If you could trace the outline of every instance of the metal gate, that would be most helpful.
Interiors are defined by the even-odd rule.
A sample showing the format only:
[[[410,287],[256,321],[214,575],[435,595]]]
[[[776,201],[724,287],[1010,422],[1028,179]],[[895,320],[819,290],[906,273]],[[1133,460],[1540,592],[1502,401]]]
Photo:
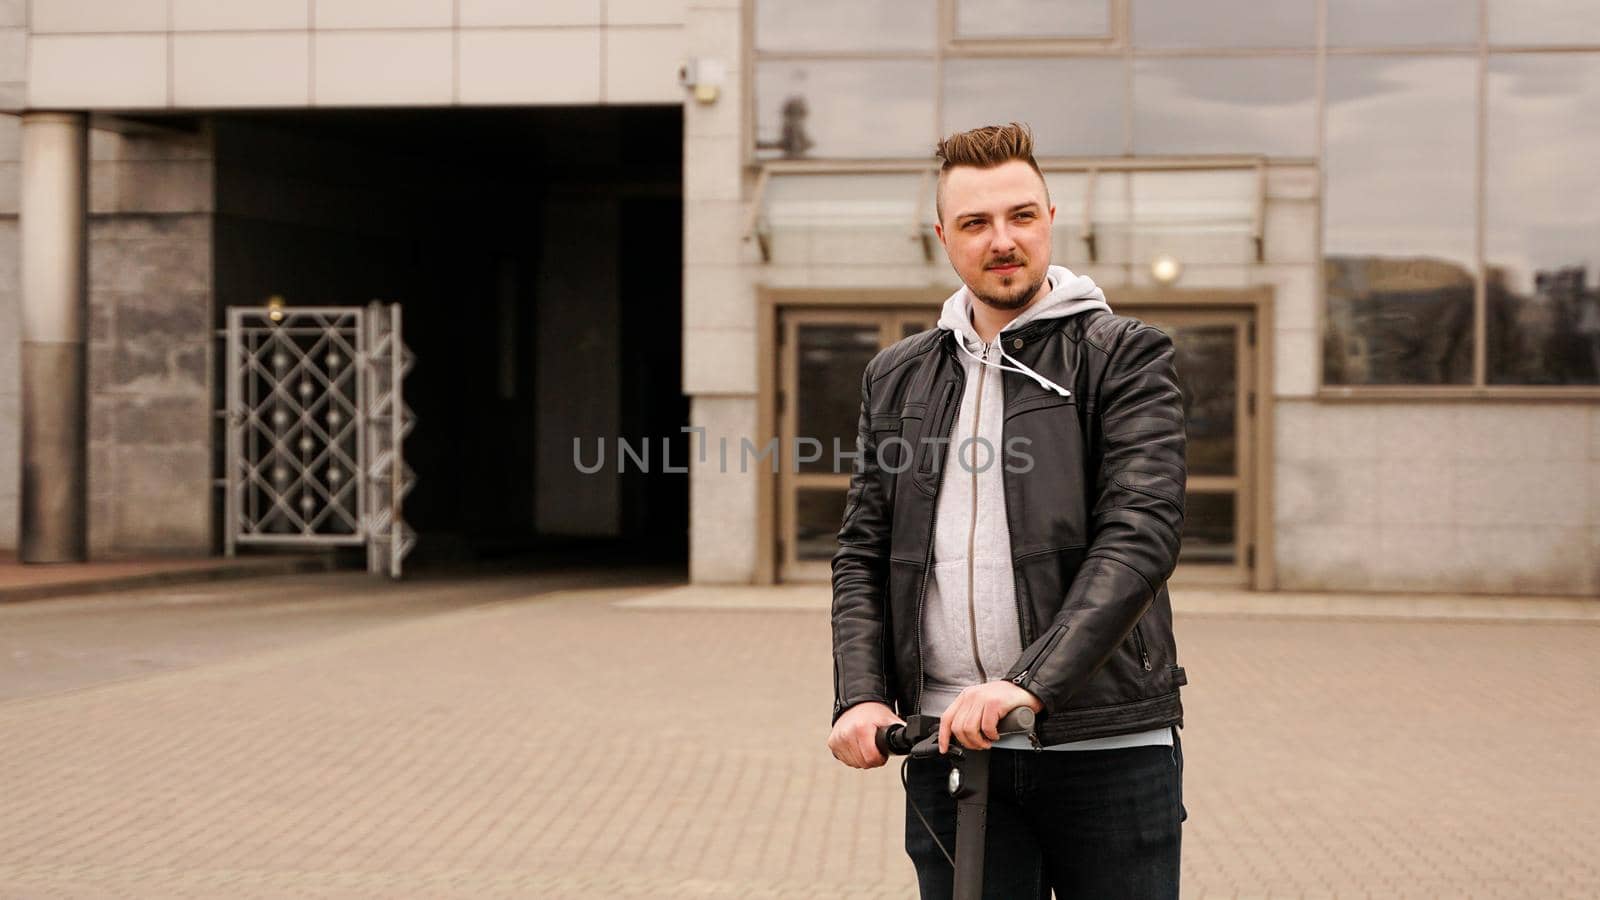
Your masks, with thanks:
[[[369,572],[400,577],[402,561],[416,541],[402,517],[403,501],[416,480],[403,458],[402,444],[415,422],[403,399],[402,385],[415,360],[402,341],[401,306],[375,302],[366,307],[287,308],[275,301],[266,307],[229,308],[227,328],[226,458],[224,479],[226,555],[233,556],[240,544],[366,545]]]

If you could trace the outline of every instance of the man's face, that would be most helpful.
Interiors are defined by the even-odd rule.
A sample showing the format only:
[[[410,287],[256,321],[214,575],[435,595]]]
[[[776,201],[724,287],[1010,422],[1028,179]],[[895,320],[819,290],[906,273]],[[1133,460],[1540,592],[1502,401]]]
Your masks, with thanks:
[[[942,219],[935,229],[957,274],[979,300],[996,309],[1013,310],[1025,306],[1043,286],[1050,261],[1051,229],[1056,209],[1049,204],[1042,179],[1025,161],[1011,160],[989,169],[958,165],[947,172],[943,186]]]

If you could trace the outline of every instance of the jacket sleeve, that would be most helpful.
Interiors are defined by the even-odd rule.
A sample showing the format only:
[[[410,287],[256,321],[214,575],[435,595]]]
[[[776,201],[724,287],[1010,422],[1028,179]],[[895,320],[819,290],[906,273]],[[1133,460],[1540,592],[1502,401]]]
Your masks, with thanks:
[[[1039,697],[1046,712],[1064,707],[1125,639],[1175,568],[1183,526],[1186,479],[1184,413],[1174,365],[1172,339],[1154,326],[1136,324],[1113,349],[1100,391],[1101,415],[1100,460],[1090,520],[1093,537],[1056,618],[1020,656],[1006,677]]]
[[[854,462],[836,553],[832,556],[832,641],[834,668],[834,722],[847,708],[869,700],[891,704],[884,656],[890,540],[892,517],[871,425],[870,383],[874,367],[869,365],[863,376],[857,447],[860,455]]]

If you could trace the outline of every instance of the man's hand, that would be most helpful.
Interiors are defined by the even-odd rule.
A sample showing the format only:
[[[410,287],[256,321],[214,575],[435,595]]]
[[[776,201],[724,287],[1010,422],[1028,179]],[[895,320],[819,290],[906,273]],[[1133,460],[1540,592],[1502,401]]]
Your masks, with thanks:
[[[888,760],[876,747],[875,738],[877,727],[904,723],[886,704],[870,701],[857,704],[844,712],[836,722],[828,739],[828,747],[835,758],[853,768],[866,769],[882,766]]]
[[[947,754],[952,737],[964,747],[976,750],[988,749],[999,737],[998,723],[1001,718],[1018,707],[1026,706],[1038,713],[1044,705],[1035,695],[1009,681],[997,680],[964,689],[940,717],[939,752]]]

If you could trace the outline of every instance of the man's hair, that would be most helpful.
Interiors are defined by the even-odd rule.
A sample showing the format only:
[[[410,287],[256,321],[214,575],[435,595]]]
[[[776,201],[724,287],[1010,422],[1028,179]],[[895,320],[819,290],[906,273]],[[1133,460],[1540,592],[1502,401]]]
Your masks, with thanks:
[[[1033,136],[1027,124],[1012,122],[1005,125],[990,125],[955,133],[939,142],[934,156],[942,161],[939,172],[936,194],[936,214],[942,223],[942,197],[946,174],[955,166],[970,166],[980,168],[992,168],[1012,160],[1024,161],[1044,180],[1044,176],[1033,155]],[[1048,186],[1045,194],[1048,202]]]

